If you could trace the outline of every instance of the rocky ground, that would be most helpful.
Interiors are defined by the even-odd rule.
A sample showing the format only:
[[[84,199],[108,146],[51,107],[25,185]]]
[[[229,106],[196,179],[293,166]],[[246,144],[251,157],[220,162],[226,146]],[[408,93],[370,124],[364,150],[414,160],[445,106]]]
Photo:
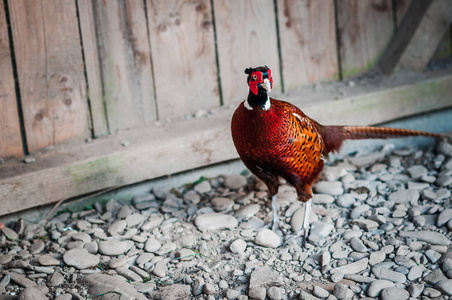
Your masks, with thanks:
[[[382,149],[330,163],[315,188],[310,236],[304,248],[294,234],[301,228],[304,206],[297,201],[294,189],[282,184],[278,196],[279,213],[282,221],[281,230],[275,233],[263,227],[271,221],[271,208],[264,185],[249,174],[202,179],[192,184],[171,189],[153,189],[149,194],[137,195],[124,205],[113,199],[103,205],[99,203],[80,212],[61,212],[47,223],[32,224],[22,220],[4,225],[0,239],[0,299],[173,299],[365,299],[420,299],[449,299],[452,294],[452,252],[451,248],[452,224],[452,145],[443,142],[434,150],[393,150],[389,144]]]

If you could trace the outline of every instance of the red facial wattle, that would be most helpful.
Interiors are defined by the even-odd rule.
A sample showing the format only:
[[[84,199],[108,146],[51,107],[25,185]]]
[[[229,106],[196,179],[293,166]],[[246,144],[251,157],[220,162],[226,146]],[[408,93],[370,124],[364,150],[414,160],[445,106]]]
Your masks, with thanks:
[[[253,72],[250,76],[249,87],[253,94],[257,95],[258,93],[258,86],[263,80],[263,76],[261,72]]]

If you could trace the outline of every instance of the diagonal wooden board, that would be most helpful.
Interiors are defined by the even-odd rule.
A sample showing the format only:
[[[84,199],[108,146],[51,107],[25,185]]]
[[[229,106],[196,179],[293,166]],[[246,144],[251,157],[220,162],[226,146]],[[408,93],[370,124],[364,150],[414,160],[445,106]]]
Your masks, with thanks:
[[[412,1],[403,19],[397,32],[392,39],[386,49],[379,63],[380,69],[386,74],[402,71],[423,71],[427,66],[443,38],[445,34],[449,29],[452,21],[452,7],[449,0],[427,0],[423,1]]]
[[[34,164],[26,164],[16,161],[7,161],[0,165],[0,215],[6,214],[94,192],[106,188],[126,185],[238,158],[231,139],[229,126],[233,109],[225,108],[213,116],[174,123],[166,127],[156,127],[137,132],[126,132],[110,138],[98,139],[90,143],[62,148],[55,152],[42,155]],[[313,105],[302,108],[308,115],[324,124],[351,124],[362,125],[379,123],[416,114],[452,107],[450,96],[452,92],[452,74],[437,78],[375,92],[368,93],[341,100],[316,101]],[[128,147],[117,146],[123,141],[131,142]],[[292,102],[301,107],[302,99]]]

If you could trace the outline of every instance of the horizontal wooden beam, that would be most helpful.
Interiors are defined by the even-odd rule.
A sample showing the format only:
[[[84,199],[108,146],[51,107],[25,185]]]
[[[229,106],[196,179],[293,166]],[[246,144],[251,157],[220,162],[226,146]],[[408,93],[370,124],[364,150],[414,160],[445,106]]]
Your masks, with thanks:
[[[34,163],[26,164],[16,159],[11,159],[0,165],[0,215],[6,214],[90,193],[107,188],[126,185],[238,158],[231,139],[230,130],[230,120],[234,109],[226,108],[207,118],[198,118],[150,128],[145,131],[121,132],[113,137],[98,139],[90,143],[73,144],[69,143],[56,146],[54,150],[37,155]],[[363,125],[380,123],[411,115],[452,107],[450,96],[452,92],[452,75],[438,78],[376,92],[368,93],[341,100],[328,100],[316,102],[307,107],[301,107],[301,101],[294,100],[294,104],[300,106],[308,115],[324,124],[350,124]]]

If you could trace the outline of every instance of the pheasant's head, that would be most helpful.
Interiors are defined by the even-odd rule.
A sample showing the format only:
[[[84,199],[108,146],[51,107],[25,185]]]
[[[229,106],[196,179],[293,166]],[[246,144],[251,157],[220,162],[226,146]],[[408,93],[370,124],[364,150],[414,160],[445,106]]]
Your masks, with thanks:
[[[248,76],[247,81],[251,92],[255,95],[262,93],[260,92],[269,93],[273,86],[273,80],[271,74],[271,70],[266,66],[260,66],[262,67],[250,68],[246,68],[245,72]]]

